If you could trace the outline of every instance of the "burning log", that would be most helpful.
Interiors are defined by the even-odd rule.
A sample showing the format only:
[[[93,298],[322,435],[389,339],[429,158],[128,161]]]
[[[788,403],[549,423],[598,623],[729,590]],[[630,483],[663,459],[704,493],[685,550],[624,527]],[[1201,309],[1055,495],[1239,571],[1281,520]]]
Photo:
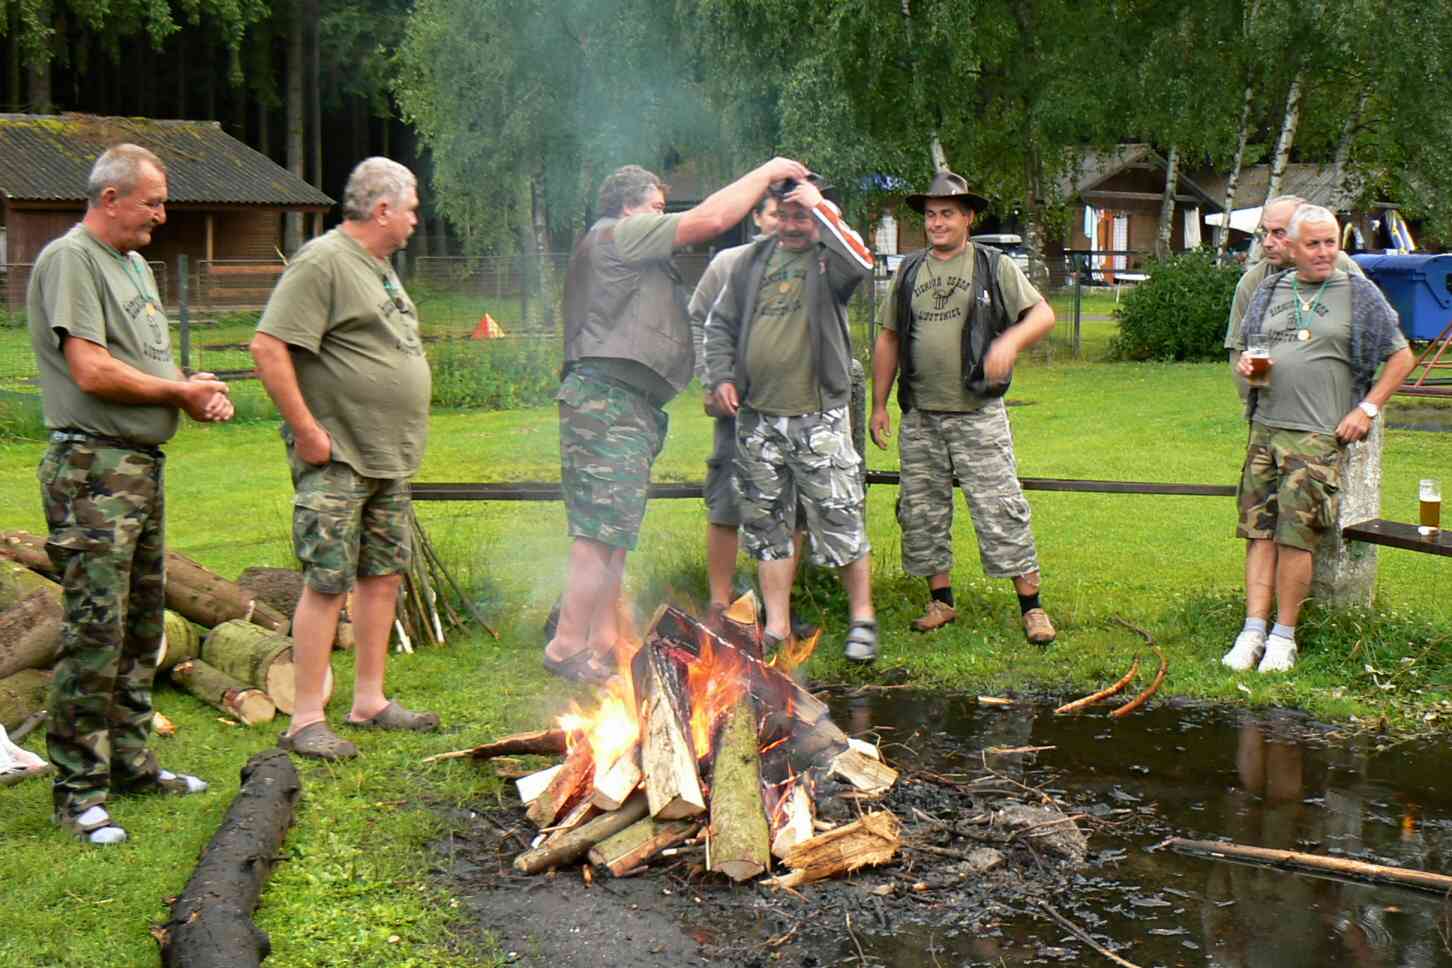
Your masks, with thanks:
[[[166,605],[204,627],[212,628],[234,619],[242,619],[274,632],[286,632],[289,627],[289,618],[259,599],[253,592],[212,572],[190,558],[173,551],[168,551],[166,565]]]
[[[617,759],[602,772],[597,764],[592,801],[596,807],[606,811],[618,809],[629,796],[640,786],[643,776],[640,764],[640,749],[638,743]]]
[[[167,609],[164,616],[165,637],[157,671],[167,671],[183,661],[198,658],[200,654],[202,636],[197,628],[177,612]]]
[[[6,559],[0,561],[0,610],[9,609],[38,592],[43,592],[58,602],[62,599],[60,586],[52,580],[34,572],[16,561]]]
[[[866,815],[857,821],[834,829],[803,842],[788,852],[785,861],[793,869],[791,873],[765,882],[776,887],[792,887],[833,876],[850,873],[862,867],[886,863],[892,859],[901,845],[900,835],[901,823],[890,811],[878,811]]]
[[[204,702],[250,726],[268,723],[273,720],[276,710],[274,703],[263,691],[250,687],[200,660],[188,658],[171,669],[170,674],[172,681]]]
[[[618,876],[639,866],[663,850],[685,841],[699,831],[700,823],[689,820],[660,822],[647,816],[594,846],[587,852],[590,862],[608,868],[612,875]]]
[[[567,751],[565,732],[561,729],[550,729],[510,735],[492,742],[467,749],[449,752],[428,757],[423,762],[427,763],[467,757],[478,759],[491,759],[495,757],[522,754],[553,755],[564,755]]]
[[[775,829],[771,845],[771,855],[784,860],[792,849],[814,836],[814,809],[811,795],[808,788],[798,779],[791,786],[777,808]]]
[[[855,748],[850,747],[831,760],[830,772],[852,784],[859,791],[874,796],[886,793],[897,780],[898,773],[879,760]]]
[[[48,670],[26,669],[0,680],[0,725],[9,731],[45,709],[52,675]]]
[[[232,619],[212,629],[203,642],[201,653],[202,660],[245,684],[263,689],[282,713],[292,715],[295,703],[295,677],[293,664],[292,639],[241,619]],[[330,695],[332,680],[331,675],[327,679],[326,693]]]
[[[0,614],[0,679],[26,669],[51,667],[58,657],[62,640],[63,613],[57,587],[57,594],[52,595],[48,590],[35,591]]]
[[[762,874],[771,864],[771,835],[763,804],[755,707],[749,696],[744,696],[731,711],[721,732],[712,772],[710,825],[707,834],[707,868],[739,882]]]
[[[563,764],[558,764],[546,769],[523,776],[516,780],[516,787],[522,803],[527,806],[540,796],[553,780],[563,769]]]
[[[546,848],[559,841],[566,836],[600,813],[589,800],[581,800],[571,808],[569,812],[547,831],[540,843],[540,848]]]
[[[648,804],[644,795],[635,794],[619,810],[603,814],[583,824],[552,844],[524,852],[515,858],[513,866],[522,873],[534,874],[574,862],[587,853],[591,847],[647,816]]]
[[[583,799],[588,800],[594,769],[592,753],[588,744],[580,743],[570,752],[560,770],[551,780],[547,787],[528,804],[527,815],[532,822],[541,829],[552,826]]]
[[[641,764],[651,816],[661,820],[680,819],[705,813],[706,807],[697,769],[697,758],[687,734],[689,704],[684,692],[680,667],[661,650],[647,646],[637,654],[639,694],[642,698],[640,717],[644,724],[642,732]]]

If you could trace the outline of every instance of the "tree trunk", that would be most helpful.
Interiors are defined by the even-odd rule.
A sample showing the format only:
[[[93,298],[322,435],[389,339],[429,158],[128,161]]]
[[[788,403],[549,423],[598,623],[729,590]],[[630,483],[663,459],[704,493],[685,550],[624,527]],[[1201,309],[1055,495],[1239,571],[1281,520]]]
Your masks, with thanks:
[[[1162,259],[1168,258],[1173,253],[1173,242],[1172,237],[1179,173],[1179,149],[1177,144],[1172,144],[1169,150],[1166,168],[1166,179],[1159,217],[1155,249],[1156,257]]]
[[[57,660],[62,640],[63,614],[59,598],[44,591],[37,591],[0,614],[0,678],[4,678],[26,669],[49,668]]]
[[[237,584],[255,594],[257,600],[265,603],[284,616],[292,616],[303,593],[304,582],[302,573],[292,569],[254,566],[242,570],[237,579]]]
[[[163,650],[158,665],[158,671],[167,671],[184,660],[197,658],[200,654],[202,637],[199,629],[178,612],[168,609],[165,613],[165,638]]]
[[[532,274],[533,290],[535,294],[534,305],[537,317],[537,325],[542,329],[547,330],[553,327],[553,271],[549,256],[548,213],[542,167],[530,178],[531,216],[535,270]]]
[[[566,814],[583,800],[589,800],[593,775],[593,761],[590,747],[585,743],[580,743],[569,753],[560,772],[556,774],[544,791],[530,802],[527,809],[528,819],[541,829],[553,826],[558,819]]]
[[[272,700],[262,691],[243,683],[199,659],[186,659],[170,669],[170,677],[178,686],[220,711],[249,726],[270,723],[275,716],[276,708]]]
[[[6,73],[6,89],[5,102],[7,111],[20,112],[24,110],[21,82],[21,61],[19,8],[17,4],[6,3],[7,27],[6,50],[7,54]]]
[[[309,88],[307,93],[312,184],[321,191],[323,186],[323,159],[321,109],[320,104],[321,72],[320,29],[318,10],[318,0],[307,0],[309,24],[308,36]]]
[[[1359,125],[1370,96],[1370,88],[1364,88],[1354,109],[1344,122],[1335,153],[1332,166],[1331,194],[1327,201],[1327,206],[1333,209],[1350,206],[1351,200],[1341,198],[1347,182],[1347,172],[1352,148]]]
[[[1240,177],[1250,130],[1250,122],[1254,91],[1252,85],[1247,84],[1244,97],[1236,149],[1227,183],[1223,211],[1224,221],[1217,231],[1216,250],[1217,261],[1223,261],[1227,252],[1230,239],[1230,219],[1233,208],[1235,195]]]
[[[0,726],[8,730],[13,730],[33,715],[45,709],[52,676],[51,671],[38,669],[27,669],[0,680]]]
[[[1302,75],[1299,70],[1293,79],[1288,93],[1283,121],[1278,139],[1265,198],[1267,201],[1280,194],[1283,177],[1288,163],[1298,124],[1300,111]]]
[[[293,3],[288,25],[286,111],[286,168],[301,180],[305,174],[305,126],[304,79],[306,71],[305,42],[306,22],[310,4],[305,2]],[[302,214],[298,212],[288,212],[285,217],[284,250],[290,257],[303,245]]]
[[[30,113],[45,114],[52,113],[54,107],[51,87],[53,55],[48,46],[43,54],[27,60],[28,86],[28,109]]]
[[[188,49],[195,41],[190,31],[180,30],[174,36],[174,49],[170,55],[176,75],[174,117],[180,119],[187,118],[186,110],[188,78],[186,68]]]
[[[945,151],[939,139],[936,130],[931,137],[930,146],[930,154],[935,171],[938,172],[948,170],[949,166]]]
[[[232,620],[217,626],[205,637],[200,655],[204,661],[245,684],[263,689],[283,713],[291,716],[295,703],[295,687],[292,640],[242,620]]]
[[[232,619],[244,619],[270,631],[286,632],[290,623],[288,617],[261,601],[251,591],[225,579],[178,552],[168,551],[167,556],[166,605],[204,627],[212,628]]]
[[[0,559],[0,610],[8,609],[37,592],[44,591],[58,603],[61,599],[61,589],[57,583],[28,569],[17,562],[6,559]]]
[[[661,820],[686,818],[706,812],[705,800],[701,790],[696,758],[689,736],[688,706],[683,691],[683,674],[674,661],[647,643],[637,658],[641,672],[637,678],[641,685],[636,693],[640,698],[640,717],[643,723],[641,763],[651,815]]]
[[[753,878],[767,870],[771,863],[770,832],[762,797],[755,704],[747,694],[733,708],[720,735],[711,779],[710,824],[707,834],[707,868],[739,882]]]

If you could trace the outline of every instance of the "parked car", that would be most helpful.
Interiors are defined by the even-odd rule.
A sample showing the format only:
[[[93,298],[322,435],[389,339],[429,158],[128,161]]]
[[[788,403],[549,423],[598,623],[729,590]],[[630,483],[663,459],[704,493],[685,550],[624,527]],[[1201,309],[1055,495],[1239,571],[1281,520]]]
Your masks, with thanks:
[[[1023,243],[1022,235],[1007,233],[986,233],[972,236],[972,242],[993,247],[998,249],[1011,258],[1021,271],[1028,275],[1030,265],[1029,254]]]

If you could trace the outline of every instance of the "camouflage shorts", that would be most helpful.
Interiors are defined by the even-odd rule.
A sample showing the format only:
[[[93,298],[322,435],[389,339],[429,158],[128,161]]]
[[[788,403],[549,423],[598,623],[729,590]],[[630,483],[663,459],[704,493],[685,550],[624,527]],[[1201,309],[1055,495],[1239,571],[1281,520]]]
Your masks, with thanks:
[[[793,532],[798,529],[798,501],[806,516],[805,528],[813,562],[840,567],[865,557],[870,550],[865,528],[861,459],[852,444],[846,407],[823,412],[789,417],[764,415],[743,407],[737,418],[736,483],[740,500],[742,542],[750,556],[758,560],[782,560],[793,554]]]
[[[46,452],[37,471],[49,530],[47,552],[62,575],[63,630],[61,648],[48,700],[47,751],[58,772],[52,789],[56,813],[74,815],[105,801],[110,792],[155,781],[157,762],[146,746],[152,718],[151,689],[164,633],[165,577],[164,526],[164,459],[159,453],[57,438]]]
[[[708,459],[703,491],[709,524],[735,528],[740,526],[740,511],[735,485],[736,421],[735,417],[719,417],[714,419],[714,451]]]
[[[607,382],[574,370],[566,376],[556,397],[559,405],[561,472],[569,535],[629,550],[635,547],[643,521],[652,464],[662,448],[668,426],[668,415],[643,395],[616,382]]]
[[[357,577],[385,576],[405,572],[411,561],[411,503],[408,479],[366,478],[349,465],[335,460],[323,465],[311,465],[297,456],[290,431],[284,426],[284,436],[295,493],[293,519],[294,551],[303,565],[306,585],[321,594],[336,595],[348,592]]]
[[[1339,512],[1340,470],[1340,446],[1334,436],[1321,433],[1273,428],[1253,422],[1238,492],[1239,521],[1236,536],[1249,539],[1273,540],[1278,544],[1313,552],[1322,532],[1335,526]]]
[[[1018,482],[1012,436],[1002,399],[969,413],[910,411],[902,417],[899,440],[901,476],[897,513],[901,531],[903,569],[907,574],[924,577],[952,572],[953,477],[960,481],[977,537],[983,574],[996,578],[1021,576],[1038,570],[1030,507]]]

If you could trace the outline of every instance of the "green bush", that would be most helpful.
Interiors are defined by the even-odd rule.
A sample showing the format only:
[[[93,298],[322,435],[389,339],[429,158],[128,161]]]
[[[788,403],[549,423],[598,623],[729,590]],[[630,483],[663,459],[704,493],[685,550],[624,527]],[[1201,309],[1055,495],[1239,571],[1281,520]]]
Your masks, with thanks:
[[[444,408],[469,408],[491,410],[513,409],[548,404],[559,387],[560,343],[557,339],[520,339],[477,340],[465,339],[444,340],[434,344],[429,351],[433,382],[433,406]]]
[[[1241,276],[1237,268],[1217,266],[1209,250],[1198,249],[1150,264],[1149,278],[1128,292],[1117,311],[1120,332],[1110,343],[1110,356],[1122,360],[1205,361],[1222,359],[1224,334],[1236,284]]]

